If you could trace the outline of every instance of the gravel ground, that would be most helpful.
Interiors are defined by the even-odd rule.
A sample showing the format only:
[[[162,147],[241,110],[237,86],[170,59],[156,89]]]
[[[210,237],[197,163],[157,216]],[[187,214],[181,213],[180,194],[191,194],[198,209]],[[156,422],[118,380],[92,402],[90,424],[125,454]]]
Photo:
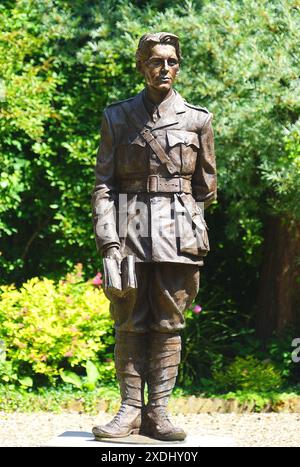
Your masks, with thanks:
[[[173,416],[172,420],[186,429],[189,434],[226,436],[233,437],[237,446],[250,447],[267,447],[271,446],[284,447],[300,447],[300,414],[284,413],[279,414],[273,413],[265,414],[215,414],[205,414]],[[33,447],[41,446],[52,438],[57,436],[65,431],[91,431],[91,427],[97,423],[105,423],[111,419],[111,414],[101,413],[96,417],[84,414],[72,413],[55,414],[43,412],[39,413],[8,413],[0,412],[0,446]]]

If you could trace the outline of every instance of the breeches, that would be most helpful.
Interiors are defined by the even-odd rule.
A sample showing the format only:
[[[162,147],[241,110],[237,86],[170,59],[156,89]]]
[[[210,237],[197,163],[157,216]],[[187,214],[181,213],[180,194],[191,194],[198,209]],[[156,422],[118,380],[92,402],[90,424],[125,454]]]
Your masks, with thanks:
[[[110,307],[111,316],[115,322],[115,327],[117,331],[140,333],[147,333],[149,330],[164,333],[176,333],[185,327],[184,311],[191,305],[199,290],[200,276],[199,266],[195,265],[178,263],[140,263],[136,262],[137,292],[134,298],[131,294],[124,298],[116,298],[111,302]]]

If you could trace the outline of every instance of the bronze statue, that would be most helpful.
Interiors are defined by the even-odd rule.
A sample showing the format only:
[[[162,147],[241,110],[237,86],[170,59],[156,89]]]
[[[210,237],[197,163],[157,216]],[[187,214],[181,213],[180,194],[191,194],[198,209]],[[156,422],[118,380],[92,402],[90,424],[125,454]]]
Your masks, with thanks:
[[[167,403],[175,383],[180,361],[181,343],[180,331],[185,327],[184,312],[196,297],[199,288],[200,268],[209,249],[207,231],[201,206],[208,207],[216,197],[216,172],[211,114],[207,109],[189,104],[171,87],[179,71],[181,56],[178,36],[162,32],[141,36],[136,54],[137,69],[143,74],[146,84],[145,89],[134,97],[108,106],[104,112],[96,169],[96,182],[92,197],[95,236],[98,249],[104,258],[114,259],[120,264],[125,257],[134,256],[137,287],[135,293],[111,298],[111,314],[115,324],[115,362],[122,400],[120,410],[108,424],[92,428],[96,439],[124,437],[133,433],[141,433],[160,440],[184,440],[186,435],[183,429],[173,426],[166,412]],[[148,402],[144,401],[144,385],[148,385]]]

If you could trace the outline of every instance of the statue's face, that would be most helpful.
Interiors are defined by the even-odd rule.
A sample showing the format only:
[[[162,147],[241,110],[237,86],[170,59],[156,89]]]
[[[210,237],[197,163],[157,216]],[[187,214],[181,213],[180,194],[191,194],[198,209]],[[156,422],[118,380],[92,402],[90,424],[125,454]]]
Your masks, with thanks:
[[[175,47],[165,44],[158,44],[152,47],[150,56],[147,61],[143,62],[141,65],[141,71],[145,78],[147,86],[154,88],[159,91],[167,91],[171,88],[179,69],[179,65]]]

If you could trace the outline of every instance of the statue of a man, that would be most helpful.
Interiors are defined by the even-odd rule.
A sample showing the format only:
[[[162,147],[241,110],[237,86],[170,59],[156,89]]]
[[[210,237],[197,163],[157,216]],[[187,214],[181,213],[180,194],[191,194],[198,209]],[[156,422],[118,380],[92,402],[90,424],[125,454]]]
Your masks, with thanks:
[[[186,435],[183,429],[173,425],[165,409],[176,380],[180,361],[181,343],[180,331],[185,327],[184,311],[191,305],[199,289],[200,267],[209,248],[206,227],[201,206],[208,207],[216,197],[216,172],[212,125],[212,115],[207,109],[189,104],[171,87],[179,70],[181,55],[178,37],[173,34],[162,32],[141,36],[136,54],[137,68],[145,78],[145,89],[134,97],[108,106],[104,112],[96,169],[96,182],[93,194],[93,210],[96,241],[99,252],[106,258],[114,258],[120,262],[128,255],[134,255],[137,283],[135,299],[123,297],[111,301],[111,313],[115,323],[115,362],[122,402],[118,413],[107,425],[93,427],[95,438],[119,438],[138,432],[157,439],[168,441],[185,439]],[[144,389],[146,383],[148,388],[148,402],[144,403]]]

